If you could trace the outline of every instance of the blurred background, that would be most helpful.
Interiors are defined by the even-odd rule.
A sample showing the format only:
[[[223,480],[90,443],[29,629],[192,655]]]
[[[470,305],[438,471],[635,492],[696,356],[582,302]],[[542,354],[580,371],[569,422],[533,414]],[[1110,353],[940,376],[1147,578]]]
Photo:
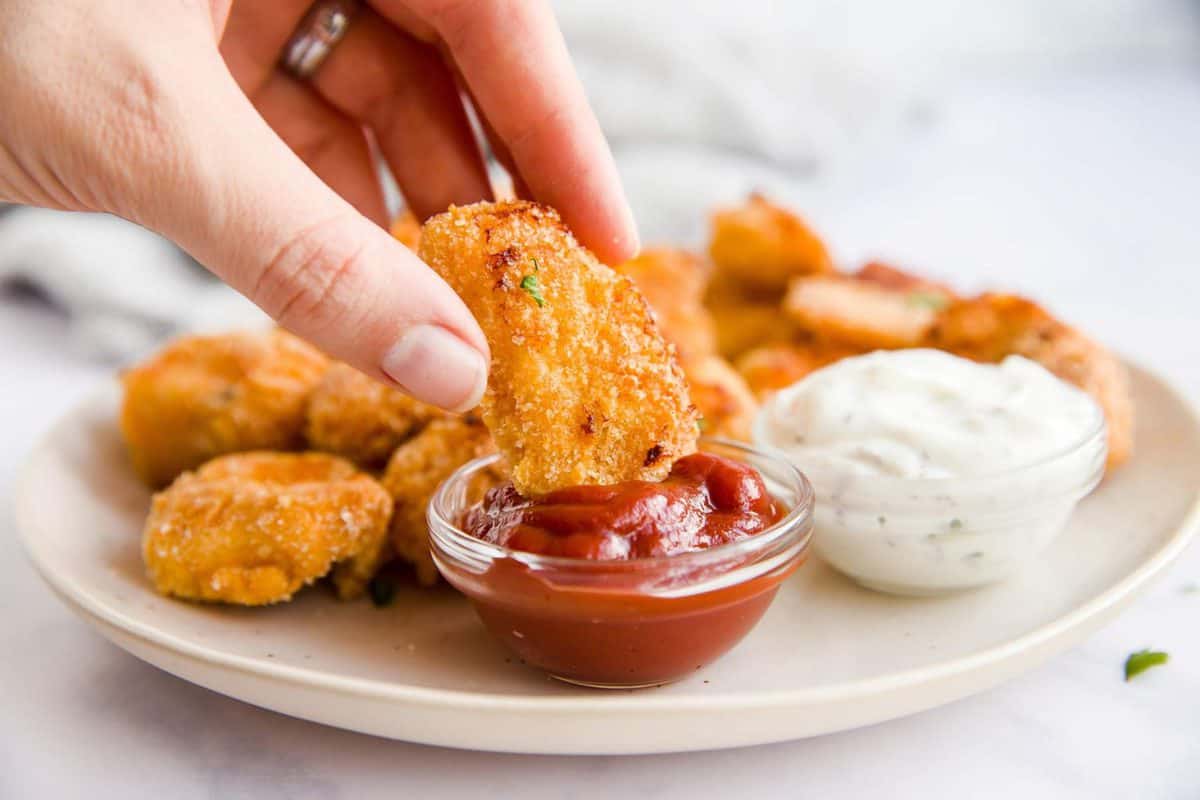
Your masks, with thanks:
[[[770,2],[766,0],[558,0],[555,5],[576,63],[615,152],[646,242],[703,245],[709,209],[759,189],[801,212],[821,232],[845,267],[877,256],[970,290],[991,287],[1026,292],[1116,347],[1168,371],[1190,354],[1178,335],[1192,313],[1177,297],[1200,292],[1192,260],[1200,245],[1194,210],[1200,151],[1200,4],[1178,0],[1012,0],[997,4],[918,0],[901,4],[853,0]],[[111,217],[8,208],[0,216],[0,333],[12,348],[24,346],[68,364],[110,369],[179,331],[217,329],[255,319],[255,311],[163,241]]]

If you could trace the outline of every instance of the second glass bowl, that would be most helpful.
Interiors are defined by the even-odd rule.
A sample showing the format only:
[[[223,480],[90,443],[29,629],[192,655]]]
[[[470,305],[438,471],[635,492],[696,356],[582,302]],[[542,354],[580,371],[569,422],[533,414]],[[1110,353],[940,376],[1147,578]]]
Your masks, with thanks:
[[[780,521],[762,532],[741,541],[677,555],[629,560],[594,560],[544,556],[490,544],[465,533],[460,526],[464,514],[478,498],[478,478],[500,459],[494,455],[468,462],[445,481],[430,502],[428,516],[433,558],[443,577],[471,600],[488,631],[527,663],[567,682],[603,688],[633,688],[662,684],[682,678],[728,651],[754,627],[774,598],[781,582],[805,561],[812,530],[813,492],[804,476],[785,460],[744,444],[704,438],[700,449],[754,466],[785,514]]]

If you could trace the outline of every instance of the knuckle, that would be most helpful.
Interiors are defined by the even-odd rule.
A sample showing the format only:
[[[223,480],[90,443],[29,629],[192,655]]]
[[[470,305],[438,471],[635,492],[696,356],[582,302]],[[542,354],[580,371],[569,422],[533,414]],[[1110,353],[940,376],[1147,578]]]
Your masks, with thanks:
[[[351,322],[345,318],[365,294],[366,263],[363,244],[350,233],[353,227],[345,217],[338,216],[304,228],[289,237],[272,258],[261,266],[251,296],[280,324],[316,331]]]

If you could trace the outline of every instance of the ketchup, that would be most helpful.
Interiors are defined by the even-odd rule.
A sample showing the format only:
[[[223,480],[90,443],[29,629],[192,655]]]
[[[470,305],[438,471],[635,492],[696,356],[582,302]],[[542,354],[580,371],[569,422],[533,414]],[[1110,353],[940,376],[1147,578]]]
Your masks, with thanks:
[[[527,663],[568,681],[594,686],[627,687],[655,685],[681,678],[723,654],[749,632],[768,607],[782,581],[805,560],[809,522],[795,523],[786,536],[798,544],[789,557],[761,562],[759,550],[735,551],[729,557],[693,564],[684,555],[756,536],[779,522],[783,514],[758,473],[748,465],[708,453],[700,453],[679,459],[665,481],[565,488],[533,499],[521,497],[510,484],[491,489],[480,504],[466,512],[460,526],[469,536],[516,551],[559,557],[552,562],[533,563],[514,555],[492,557],[485,571],[440,552],[439,567],[447,579],[470,598],[486,628]],[[737,571],[737,580],[721,581],[719,576]]]
[[[545,555],[587,559],[631,559],[673,555],[730,543],[757,534],[777,522],[781,515],[758,473],[747,465],[708,453],[697,453],[678,459],[663,482],[632,481],[606,486],[578,486],[560,489],[534,499],[523,498],[509,483],[489,490],[482,504],[470,510],[463,521],[464,531],[479,539],[516,550]]]

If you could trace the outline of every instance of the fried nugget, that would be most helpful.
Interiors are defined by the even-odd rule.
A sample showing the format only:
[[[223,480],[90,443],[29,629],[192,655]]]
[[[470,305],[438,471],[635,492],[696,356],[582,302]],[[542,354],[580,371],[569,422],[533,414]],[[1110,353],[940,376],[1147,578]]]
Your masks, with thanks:
[[[631,278],[650,305],[663,336],[674,345],[681,360],[706,358],[716,352],[716,335],[712,318],[702,301],[708,277],[708,267],[701,258],[685,250],[673,248],[652,248],[643,251],[636,257],[616,267],[617,271]]]
[[[405,209],[400,215],[393,220],[389,232],[399,242],[415,252],[419,247],[421,224],[409,209]]]
[[[329,363],[321,353],[293,335],[279,331],[180,338],[146,362],[123,374],[124,396],[119,425],[134,469],[150,487],[162,487],[182,472],[221,454],[254,449],[288,450],[302,446],[306,401]]]
[[[815,276],[793,279],[783,303],[783,309],[797,324],[799,328],[817,338],[867,350],[917,347],[925,340],[936,318],[937,310],[945,301],[928,293],[886,288],[870,281],[843,276]]]
[[[421,433],[398,448],[392,456],[381,481],[395,503],[390,527],[390,543],[393,554],[414,566],[418,580],[423,585],[433,585],[438,580],[438,573],[430,555],[426,512],[430,499],[439,485],[457,468],[475,458],[495,452],[495,447],[486,427],[477,415],[470,414],[460,417],[450,417],[434,420]]]
[[[981,362],[997,362],[1009,355],[1020,355],[1037,362],[1057,376],[1090,394],[1102,406],[1108,427],[1108,466],[1113,469],[1128,459],[1133,447],[1134,407],[1126,368],[1111,352],[1079,331],[1062,322],[1034,302],[1015,295],[988,293],[974,298],[954,302],[941,312],[928,338],[929,345]]]
[[[771,345],[746,352],[736,362],[736,368],[759,401],[764,401],[774,392],[787,387],[804,378],[809,374],[842,358],[860,354],[862,350],[846,347],[814,342],[796,342]]]
[[[718,273],[713,275],[706,289],[703,302],[712,317],[716,335],[716,348],[719,355],[732,361],[748,350],[776,343],[790,341],[798,334],[798,326],[781,308],[782,292],[757,292],[741,285],[729,276]]]
[[[503,202],[457,207],[428,221],[422,232],[421,255],[458,292],[479,322],[489,342],[493,358],[489,384],[480,407],[485,422],[510,465],[512,481],[522,494],[537,495],[572,484],[606,484],[633,479],[659,480],[665,476],[676,459],[696,450],[697,413],[688,396],[685,380],[646,303],[632,280],[601,264],[577,242],[553,209],[528,202]]]
[[[809,226],[796,215],[772,203],[760,195],[754,193],[742,207],[720,210],[713,214],[709,254],[718,271],[744,285],[755,289],[782,292],[794,276],[829,273],[835,269],[825,245]]]
[[[329,368],[310,396],[307,409],[306,436],[309,445],[314,449],[343,456],[366,468],[383,467],[394,450],[432,420],[448,415],[444,411],[414,399],[398,389],[384,384],[343,363],[336,363]]]
[[[335,569],[338,592],[344,598],[356,596],[378,568],[393,502],[383,487],[342,458],[312,453],[250,452],[219,457],[194,472],[184,473],[167,489],[155,495],[143,535],[142,550],[147,573],[160,593],[187,599],[256,606],[288,601],[297,590]]]
[[[754,417],[758,409],[758,403],[743,378],[725,359],[715,356],[685,362],[684,369],[692,399],[701,413],[700,427],[706,434],[748,441]]]

